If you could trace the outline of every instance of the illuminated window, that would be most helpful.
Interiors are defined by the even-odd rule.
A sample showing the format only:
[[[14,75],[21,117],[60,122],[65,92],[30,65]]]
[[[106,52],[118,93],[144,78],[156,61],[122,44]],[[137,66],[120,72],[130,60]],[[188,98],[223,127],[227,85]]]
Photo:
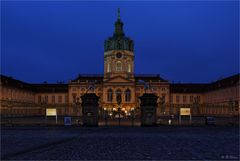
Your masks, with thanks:
[[[127,65],[127,71],[130,72],[131,72],[131,64],[129,62]]]
[[[109,89],[107,92],[107,100],[108,102],[112,102],[113,97],[113,93],[112,89]]]
[[[111,64],[109,63],[107,63],[107,72],[111,72]]]
[[[122,71],[122,65],[121,61],[117,61],[116,66],[116,71]]]
[[[126,102],[130,102],[131,100],[131,92],[128,88],[125,92],[125,100]]]

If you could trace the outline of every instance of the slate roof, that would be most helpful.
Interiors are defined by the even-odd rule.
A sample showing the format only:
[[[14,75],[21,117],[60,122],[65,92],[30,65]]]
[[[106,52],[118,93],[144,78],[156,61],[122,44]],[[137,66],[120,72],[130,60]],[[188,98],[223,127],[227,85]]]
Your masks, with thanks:
[[[32,84],[33,87],[35,92],[40,93],[56,93],[54,92],[59,93],[67,93],[68,91],[68,84],[49,84],[45,83],[47,84]]]
[[[0,75],[2,85],[14,87],[20,89],[27,90],[35,92],[53,92],[68,92],[68,84],[49,84],[45,83],[41,84],[32,84],[28,83],[15,79],[11,77],[3,76],[5,75]]]
[[[79,74],[78,77],[71,81],[75,82],[80,81],[80,82],[83,81],[85,82],[87,79],[90,83],[91,81],[94,82],[98,83],[96,82],[100,83],[103,82],[103,74]]]
[[[135,74],[135,81],[138,82],[141,80],[148,82],[150,81],[150,80],[154,82],[155,81],[168,82],[168,81],[162,78],[161,78],[159,74]]]
[[[32,85],[19,80],[15,79],[14,78],[2,75],[0,75],[1,85],[10,86],[15,88],[19,88],[20,89],[33,91],[33,89]]]
[[[220,88],[224,88],[228,87],[233,86],[239,83],[240,78],[240,74],[235,74],[235,75],[228,77],[224,78],[220,80],[214,81],[216,82],[211,83],[210,90],[215,90]]]
[[[170,93],[202,93],[208,91],[209,85],[210,84],[189,84],[191,83],[187,84],[178,83],[176,84],[170,84]]]
[[[184,83],[170,84],[170,92],[175,93],[202,93],[210,91],[224,88],[233,86],[239,83],[240,74],[235,74],[235,75],[219,80],[216,81],[208,84],[198,84]]]
[[[210,91],[219,89],[233,86],[238,84],[240,79],[240,74],[235,74],[235,75],[207,84],[200,84],[184,83],[180,83],[170,84],[170,92],[173,93],[202,93]],[[64,92],[68,92],[68,84],[59,83],[55,84],[49,84],[45,83],[41,84],[32,84],[21,81],[8,76],[0,75],[1,81],[1,85],[9,86],[22,89],[25,90],[29,90],[35,92]],[[99,74],[93,74],[89,75],[83,74],[84,75],[80,75],[73,81],[83,80],[87,80],[101,82],[103,81],[103,75]],[[167,82],[167,81],[161,78],[160,75],[156,75],[152,74],[154,75],[135,75],[135,80],[138,81],[142,80],[146,82],[150,80],[155,81],[159,81]]]

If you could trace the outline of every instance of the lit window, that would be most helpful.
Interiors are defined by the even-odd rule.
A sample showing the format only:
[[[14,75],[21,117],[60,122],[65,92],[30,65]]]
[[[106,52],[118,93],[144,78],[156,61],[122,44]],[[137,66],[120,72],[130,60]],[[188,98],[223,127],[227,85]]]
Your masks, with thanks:
[[[131,64],[129,63],[126,65],[128,66],[128,70],[126,71],[131,72]]]
[[[111,64],[109,63],[107,63],[107,72],[111,72]]]
[[[116,71],[122,71],[122,65],[121,61],[118,61],[116,64]]]

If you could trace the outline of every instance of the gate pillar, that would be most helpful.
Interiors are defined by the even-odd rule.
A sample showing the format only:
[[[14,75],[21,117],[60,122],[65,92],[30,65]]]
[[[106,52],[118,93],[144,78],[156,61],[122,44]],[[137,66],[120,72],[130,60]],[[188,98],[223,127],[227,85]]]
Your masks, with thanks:
[[[141,126],[152,126],[156,125],[156,116],[157,102],[158,96],[157,96],[154,94],[148,94],[146,93],[144,94],[140,97],[139,98],[141,101],[140,108],[141,106]]]
[[[83,122],[83,126],[98,126],[98,112],[99,106],[98,102],[99,98],[96,94],[92,93],[87,93],[82,96],[81,95],[82,103],[82,108]]]

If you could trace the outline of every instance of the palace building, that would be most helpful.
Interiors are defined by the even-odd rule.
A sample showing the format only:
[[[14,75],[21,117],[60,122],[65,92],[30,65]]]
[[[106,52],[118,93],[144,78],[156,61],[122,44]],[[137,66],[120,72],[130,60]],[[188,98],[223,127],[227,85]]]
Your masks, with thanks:
[[[171,83],[159,75],[137,75],[134,71],[135,67],[134,62],[135,57],[134,50],[134,41],[125,35],[119,11],[117,19],[115,23],[115,29],[112,36],[105,40],[104,45],[104,75],[80,75],[66,84],[61,83],[53,84],[44,83],[40,84],[31,84],[20,81],[7,76],[1,75],[1,94],[0,98],[1,104],[1,115],[6,115],[11,114],[18,116],[45,115],[45,108],[49,107],[57,109],[58,115],[62,115],[81,116],[81,96],[87,93],[95,93],[99,98],[100,110],[104,109],[112,113],[118,108],[117,103],[116,96],[121,94],[122,98],[121,110],[128,116],[131,110],[138,110],[140,106],[140,102],[139,97],[145,93],[153,93],[158,97],[157,116],[168,115],[178,115],[180,107],[190,107],[193,115],[201,116],[206,115],[239,115],[239,74],[234,75],[208,84],[177,84]]]

